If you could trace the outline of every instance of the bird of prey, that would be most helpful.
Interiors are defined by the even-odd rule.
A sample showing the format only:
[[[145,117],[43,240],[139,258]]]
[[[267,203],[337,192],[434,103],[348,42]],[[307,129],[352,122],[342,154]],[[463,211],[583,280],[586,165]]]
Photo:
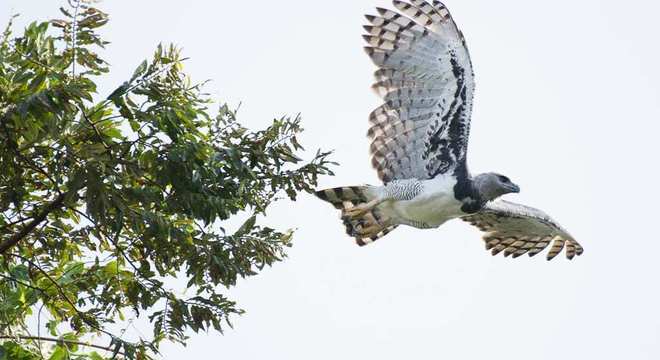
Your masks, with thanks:
[[[366,15],[369,24],[365,26],[366,52],[377,67],[373,88],[385,102],[371,113],[369,131],[371,162],[384,186],[350,186],[317,191],[316,195],[340,210],[347,232],[361,246],[374,242],[402,224],[422,229],[435,228],[452,219],[459,218],[477,227],[485,233],[483,237],[486,247],[494,255],[503,252],[505,256],[536,255],[552,243],[546,259],[551,260],[565,248],[567,259],[582,254],[583,249],[575,239],[556,222],[540,210],[498,199],[501,195],[519,192],[519,188],[506,176],[491,172],[472,176],[468,170],[466,157],[475,84],[472,66],[465,40],[446,7],[439,1],[409,0],[392,2],[398,11],[377,8],[378,15]]]

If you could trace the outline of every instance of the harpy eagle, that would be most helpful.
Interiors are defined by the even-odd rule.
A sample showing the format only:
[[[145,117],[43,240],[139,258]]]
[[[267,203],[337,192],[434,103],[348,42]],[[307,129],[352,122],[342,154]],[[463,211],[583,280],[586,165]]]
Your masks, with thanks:
[[[367,15],[364,38],[368,44],[365,50],[377,67],[373,88],[385,102],[371,113],[369,131],[371,162],[385,186],[354,186],[321,190],[315,194],[342,211],[342,217],[348,234],[356,239],[357,244],[363,246],[384,236],[401,224],[423,229],[435,228],[452,219],[459,218],[477,227],[485,233],[483,239],[493,255],[503,252],[505,256],[535,255],[552,243],[547,259],[552,259],[565,248],[567,259],[582,254],[583,248],[569,233],[542,211],[529,207],[498,199],[501,195],[519,192],[519,187],[505,176],[495,173],[486,173],[472,176],[468,170],[466,158],[474,90],[473,70],[465,40],[446,7],[438,1],[410,0],[392,2],[399,12],[378,8],[378,16]]]

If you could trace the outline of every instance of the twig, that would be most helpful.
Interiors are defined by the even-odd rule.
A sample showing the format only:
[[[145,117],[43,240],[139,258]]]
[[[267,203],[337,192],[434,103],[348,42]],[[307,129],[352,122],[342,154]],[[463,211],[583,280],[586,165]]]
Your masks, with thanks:
[[[90,347],[110,352],[114,352],[114,349],[106,347],[99,345],[91,344],[79,341],[67,340],[59,338],[55,338],[36,336],[24,336],[20,335],[12,336],[0,335],[0,339],[9,339],[9,340],[13,339],[18,338],[22,340],[29,340],[44,341],[75,345]],[[118,352],[118,355],[125,356],[125,354],[121,352]]]
[[[53,177],[47,172],[35,164],[22,154],[18,149],[14,149],[17,156],[21,158],[27,165],[27,166],[35,171],[40,173],[45,176],[48,180],[50,180],[53,187],[54,187],[58,194],[61,194],[61,191],[57,185],[57,183]]]
[[[93,329],[97,331],[105,334],[109,336],[113,339],[117,338],[113,334],[93,324],[88,320],[83,312],[79,310],[73,301],[67,296],[62,287],[58,284],[56,280],[52,278],[49,274],[38,265],[31,260],[23,256],[16,254],[11,253],[7,255],[21,259],[33,266],[52,283],[55,287],[60,295],[72,308],[77,314],[79,314],[83,322],[84,322]]]
[[[5,275],[0,273],[0,277],[4,278],[17,283],[28,288],[32,289],[36,291],[39,291],[43,293],[44,291],[43,289],[36,287],[33,286],[15,278],[8,276]]]
[[[92,127],[102,144],[106,149],[107,150],[111,150],[111,147],[103,140],[103,136],[99,130],[96,126],[96,124],[89,119],[84,110],[82,107],[78,106],[79,111],[80,111],[82,116],[88,124]]]
[[[74,6],[70,1],[70,5],[74,7],[74,15],[72,21],[72,74],[72,78],[75,78],[76,66],[76,54],[78,23],[78,13],[80,5],[80,0],[76,0]]]
[[[0,233],[4,232],[4,230],[10,228],[10,227],[20,223],[22,223],[33,218],[29,217],[26,217],[28,218],[21,218],[12,222],[8,223],[1,227],[0,228]]]
[[[41,338],[41,317],[42,311],[45,305],[45,301],[42,301],[41,305],[39,308],[37,318],[37,336]],[[42,359],[43,360],[44,358],[42,350],[41,342],[39,340],[37,343],[40,355]]]
[[[65,193],[62,193],[56,198],[51,202],[44,207],[33,219],[33,220],[24,227],[17,233],[16,233],[8,239],[0,243],[0,254],[4,254],[8,249],[15,245],[25,237],[33,230],[42,222],[46,219],[49,214],[55,210],[61,207],[63,203],[66,196],[69,192]]]
[[[84,314],[78,310],[75,304],[66,294],[60,285],[56,280],[52,278],[49,274],[38,265],[31,260],[23,256],[16,254],[11,253],[7,255],[9,255],[20,259],[27,262],[33,266],[52,283],[63,298],[73,309],[75,311],[80,314]],[[83,315],[83,321],[85,319]]]
[[[24,53],[14,45],[10,44],[10,48],[17,53],[25,60],[34,64],[35,65],[39,66],[52,73],[56,73],[58,72],[48,65],[45,64]]]
[[[106,237],[115,247],[118,252],[128,263],[134,270],[135,275],[136,274],[144,280],[163,291],[168,292],[167,290],[162,287],[162,286],[151,279],[144,276],[140,273],[138,268],[126,253],[121,247],[118,242],[120,233],[124,226],[123,223],[120,228],[116,231],[114,237],[109,236],[107,232],[101,227],[97,226],[99,231],[101,235]],[[96,223],[88,216],[82,212],[74,208],[69,208],[85,218],[93,224],[96,225]]]

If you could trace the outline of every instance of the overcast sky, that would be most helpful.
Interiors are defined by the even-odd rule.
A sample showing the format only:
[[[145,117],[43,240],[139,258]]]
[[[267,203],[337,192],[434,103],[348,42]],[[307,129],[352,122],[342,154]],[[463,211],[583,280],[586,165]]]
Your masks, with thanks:
[[[309,196],[273,207],[266,222],[281,228],[299,228],[289,258],[228,292],[248,313],[234,320],[235,328],[222,336],[216,333],[193,335],[187,348],[166,344],[162,350],[166,358],[281,359],[660,359],[660,238],[658,234],[660,95],[659,5],[652,1],[575,1],[449,0],[445,1],[467,39],[475,69],[477,86],[468,159],[472,172],[499,171],[521,186],[522,192],[508,199],[544,209],[560,222],[584,245],[585,253],[570,263],[562,256],[549,263],[542,256],[511,259],[486,253],[478,231],[458,220],[433,230],[399,229],[373,245],[360,249],[346,236],[335,209]],[[322,187],[378,182],[368,160],[367,115],[380,101],[369,89],[374,68],[362,50],[363,14],[389,2],[376,0],[296,1],[134,1],[114,0],[98,5],[112,16],[105,35],[112,43],[103,55],[113,65],[110,75],[101,81],[100,94],[106,94],[123,81],[159,42],[177,42],[191,59],[185,66],[195,80],[213,79],[207,89],[216,98],[234,105],[243,102],[238,119],[251,128],[263,127],[274,117],[301,112],[306,130],[302,140],[310,148],[335,149],[336,177],[322,179]],[[7,19],[10,12],[21,12],[19,27],[27,21],[51,18],[64,1],[1,0],[0,19]]]

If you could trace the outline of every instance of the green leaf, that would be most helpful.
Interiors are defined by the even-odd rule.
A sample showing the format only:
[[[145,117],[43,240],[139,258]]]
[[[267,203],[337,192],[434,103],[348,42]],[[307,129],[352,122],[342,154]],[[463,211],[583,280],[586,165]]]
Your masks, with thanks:
[[[114,128],[109,128],[104,130],[104,134],[110,138],[121,139],[123,138],[121,131],[119,129],[112,127]]]
[[[108,262],[103,268],[103,270],[106,276],[110,278],[118,274],[119,272],[119,266],[117,261],[115,260]]]
[[[102,356],[97,353],[97,352],[94,351],[90,353],[89,356],[91,360],[105,360]]]
[[[65,347],[60,346],[56,346],[55,349],[49,358],[49,360],[68,360],[69,356],[69,352],[67,351]]]
[[[256,215],[253,215],[247,219],[236,232],[234,235],[235,237],[239,237],[249,233],[254,228],[256,221]]]
[[[107,100],[110,100],[114,102],[121,96],[125,94],[129,87],[129,83],[125,82],[120,86],[113,91],[109,96],[108,94]]]
[[[61,7],[59,9],[61,13],[65,15],[65,16],[70,18],[73,17],[65,8]]]
[[[42,73],[38,75],[34,78],[30,84],[29,89],[30,92],[35,92],[39,91],[41,86],[44,82],[46,78],[46,75]]]
[[[136,79],[141,76],[146,72],[148,64],[147,60],[144,60],[135,70],[129,81],[129,83],[131,83]]]

